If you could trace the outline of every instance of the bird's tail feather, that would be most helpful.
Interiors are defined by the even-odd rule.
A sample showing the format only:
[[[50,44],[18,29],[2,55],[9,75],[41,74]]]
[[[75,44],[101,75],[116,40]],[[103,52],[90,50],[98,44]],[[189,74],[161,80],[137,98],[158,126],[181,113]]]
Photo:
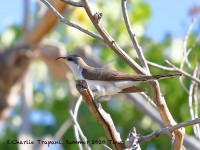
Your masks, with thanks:
[[[163,79],[172,78],[182,76],[182,74],[181,73],[177,73],[175,74],[161,75],[146,76],[135,78],[132,80],[137,81],[151,81]]]

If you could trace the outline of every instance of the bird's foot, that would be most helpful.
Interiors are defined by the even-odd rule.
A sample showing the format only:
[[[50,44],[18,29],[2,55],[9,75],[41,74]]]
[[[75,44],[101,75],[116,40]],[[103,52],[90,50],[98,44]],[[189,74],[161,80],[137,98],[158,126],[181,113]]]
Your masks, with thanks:
[[[102,108],[102,107],[99,101],[102,97],[102,96],[99,97],[94,99],[94,101],[98,109],[101,108]]]

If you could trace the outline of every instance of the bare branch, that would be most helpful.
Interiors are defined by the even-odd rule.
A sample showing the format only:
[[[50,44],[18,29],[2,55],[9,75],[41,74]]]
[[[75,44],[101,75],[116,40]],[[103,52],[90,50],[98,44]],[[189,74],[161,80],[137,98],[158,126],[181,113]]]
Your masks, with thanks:
[[[180,69],[171,63],[167,60],[165,62],[172,67],[166,67],[149,61],[146,62],[150,65],[153,66],[162,70],[171,71],[176,71],[182,74],[188,78],[195,81],[195,82],[200,83],[200,80],[198,78],[194,78],[193,76],[186,72]]]
[[[156,108],[158,107],[156,105],[151,98],[146,94],[143,92],[139,93],[151,104]]]
[[[91,9],[89,5],[87,0],[83,0],[85,10],[93,24],[99,33],[111,49],[121,58],[130,66],[134,69],[137,73],[148,74],[148,72],[142,68],[128,55],[122,50],[114,40],[106,31],[100,23],[99,20],[96,20],[95,14],[93,14]]]
[[[143,136],[139,137],[138,142],[145,142],[149,141],[154,138],[159,136],[160,134],[164,134],[171,135],[171,133],[178,129],[188,126],[194,125],[195,124],[199,124],[200,122],[200,118],[196,118],[196,119],[185,122],[180,123],[170,127],[160,128],[162,129],[157,130],[150,134],[146,136]]]
[[[131,131],[130,131],[128,136],[125,142],[126,148],[127,146],[126,150],[141,150],[138,140],[139,137],[138,136],[136,132],[136,128],[134,126],[132,130],[131,128]]]
[[[111,148],[104,144],[103,145],[103,149],[106,150],[113,150]]]
[[[189,93],[188,102],[189,110],[191,118],[192,119],[194,119],[196,117],[195,114],[193,107],[193,98],[195,97],[194,94],[194,88],[196,84],[194,81],[191,81],[190,87],[189,89]],[[193,125],[193,129],[194,133],[197,138],[200,138],[199,129],[199,125]],[[197,76],[198,68],[198,64],[197,62],[193,72],[193,77],[196,78]],[[196,108],[195,105],[194,107]]]
[[[82,96],[80,96],[76,102],[74,110],[74,114],[73,115],[75,120],[77,120],[78,112],[80,105],[82,101]],[[76,125],[76,124],[73,125],[74,129],[74,133],[77,141],[80,141],[79,133],[78,128]],[[79,150],[83,150],[83,148],[81,144],[78,144]]]
[[[143,54],[142,49],[139,44],[135,36],[135,34],[132,30],[129,19],[128,20],[128,15],[126,5],[126,0],[121,0],[122,11],[126,27],[130,37],[133,45],[136,51],[140,61],[143,67],[149,72],[149,69],[145,58]]]
[[[81,129],[73,113],[71,109],[70,111],[70,114],[73,120],[73,121],[77,128],[79,132],[81,138],[85,144],[83,145],[85,145],[85,149],[87,150],[91,150],[91,148],[89,147],[87,138],[86,138]]]
[[[193,91],[195,83],[196,82],[192,81],[191,82],[189,90],[188,104],[189,108],[190,115],[191,119],[194,119],[194,114],[193,105],[192,107],[193,103],[192,100],[193,102]],[[195,79],[197,71],[197,67],[196,66],[193,72],[193,76]]]
[[[75,2],[71,0],[59,0],[62,1],[70,5],[77,7],[83,7],[83,3],[81,2]]]
[[[198,84],[195,84],[194,87],[194,95],[193,93],[194,101],[194,114],[195,118],[198,118]],[[197,64],[197,73],[196,77],[199,77],[200,75],[200,67],[198,61]],[[200,136],[200,133],[199,134]]]
[[[78,112],[80,105],[82,101],[82,96],[80,96],[77,101],[74,109],[74,118],[77,119]]]
[[[66,119],[66,120],[61,126],[55,134],[55,136],[54,134],[55,139],[61,139],[63,136],[65,132],[66,134],[66,132],[72,124],[72,120],[70,118]]]
[[[198,118],[198,84],[195,84],[194,87],[193,98],[194,96],[194,117],[197,118]],[[199,133],[199,135],[200,135],[200,134]]]
[[[200,84],[200,80],[198,78],[194,78],[193,76],[182,70],[181,70],[175,66],[167,60],[165,62],[169,65],[175,69],[175,71],[177,71],[181,73],[185,76],[192,80],[193,80],[199,84]]]
[[[77,86],[77,89],[83,97],[83,98],[86,103],[86,104],[91,112],[96,118],[103,127],[107,136],[109,140],[114,141],[112,142],[111,142],[113,149],[118,150],[122,150],[123,148],[123,144],[120,142],[122,141],[120,137],[120,135],[115,128],[114,124],[110,115],[105,112],[102,108],[99,103],[97,104],[96,105],[92,94],[92,93],[87,84],[85,80],[80,80],[76,81],[78,82],[76,86]]]
[[[159,69],[167,71],[175,71],[180,72],[180,71],[178,71],[172,67],[168,67],[157,64],[149,61],[147,61],[148,64]],[[179,78],[180,82],[181,85],[184,90],[188,93],[188,90],[184,84],[182,78]],[[183,73],[183,70],[182,71],[181,69],[181,73]]]
[[[188,88],[187,88],[183,82],[183,78],[181,77],[180,76],[179,81],[180,83],[185,92],[188,94],[189,92]]]
[[[76,141],[81,141],[80,138],[78,128],[76,125],[76,124],[73,125],[74,133]],[[84,150],[82,144],[78,144],[78,149],[80,150]]]
[[[180,68],[182,71],[184,64],[185,61],[186,63],[190,69],[191,67],[191,65],[188,60],[188,55],[189,53],[187,51],[187,45],[188,39],[194,24],[195,24],[196,20],[197,19],[192,19],[192,21],[188,29],[184,38],[183,45],[183,57],[181,63]]]
[[[198,84],[195,84],[194,87],[193,95],[194,103],[194,117],[197,118],[198,118]],[[194,125],[196,126],[196,131],[197,129],[196,133],[197,131],[196,136],[199,140],[200,138],[200,128],[199,124]]]
[[[147,61],[148,64],[159,69],[169,71],[177,71],[173,68],[164,66],[157,64],[153,62]]]
[[[172,67],[168,67],[157,64],[149,61],[147,61],[148,64],[159,69],[167,71],[175,71],[180,72],[180,71],[178,71]],[[179,80],[182,87],[186,92],[187,93],[189,93],[188,90],[184,84],[182,79],[180,76]],[[182,73],[185,71],[181,70],[181,72]]]
[[[178,69],[180,70],[176,70],[179,68],[175,69],[174,67],[168,67],[157,64],[153,62],[147,61],[148,64],[159,69],[167,71],[174,71],[179,72],[183,74],[188,74],[186,73],[182,73],[185,71]],[[180,79],[180,83],[184,90],[188,93],[188,90],[184,84],[182,79],[180,76],[179,81]]]
[[[193,49],[199,41],[200,39],[200,33],[197,38],[195,40],[191,47],[188,49],[188,53],[190,53],[191,51],[191,49]],[[188,54],[188,55],[189,55],[190,54]]]
[[[92,31],[87,30],[76,24],[72,23],[64,18],[50,3],[45,0],[41,0],[48,8],[52,10],[54,14],[58,17],[60,21],[71,27],[75,28],[83,32],[84,33],[88,34],[89,35],[94,38],[98,39],[104,42],[103,38],[101,36],[91,32]]]

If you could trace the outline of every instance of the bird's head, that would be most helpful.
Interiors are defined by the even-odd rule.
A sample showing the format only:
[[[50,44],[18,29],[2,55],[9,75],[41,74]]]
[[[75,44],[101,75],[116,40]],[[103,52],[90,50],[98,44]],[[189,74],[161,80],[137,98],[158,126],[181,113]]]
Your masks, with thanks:
[[[72,71],[76,78],[78,78],[78,77],[84,66],[85,65],[86,65],[82,58],[76,55],[69,55],[66,57],[59,57],[55,60],[61,60],[66,62],[66,63]]]

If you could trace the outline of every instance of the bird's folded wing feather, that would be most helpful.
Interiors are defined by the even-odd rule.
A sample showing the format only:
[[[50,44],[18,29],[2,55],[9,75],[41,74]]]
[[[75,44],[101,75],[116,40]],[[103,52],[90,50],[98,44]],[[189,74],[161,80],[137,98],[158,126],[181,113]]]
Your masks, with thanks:
[[[100,69],[93,68],[91,69],[83,69],[83,70],[82,74],[85,79],[94,80],[101,80],[105,81],[109,80],[109,81],[126,80],[132,80],[136,79],[136,82],[138,78],[139,79],[143,77],[144,79],[145,75],[135,75],[127,73],[115,71],[114,70]]]
[[[108,81],[108,80],[111,81],[129,80],[134,81],[149,81],[162,79],[175,77],[180,76],[182,76],[182,74],[178,73],[174,74],[162,75],[153,75],[153,76],[137,74],[137,75],[117,71],[104,69],[95,68],[92,68],[88,69],[83,69],[82,74],[85,79],[91,80]]]

